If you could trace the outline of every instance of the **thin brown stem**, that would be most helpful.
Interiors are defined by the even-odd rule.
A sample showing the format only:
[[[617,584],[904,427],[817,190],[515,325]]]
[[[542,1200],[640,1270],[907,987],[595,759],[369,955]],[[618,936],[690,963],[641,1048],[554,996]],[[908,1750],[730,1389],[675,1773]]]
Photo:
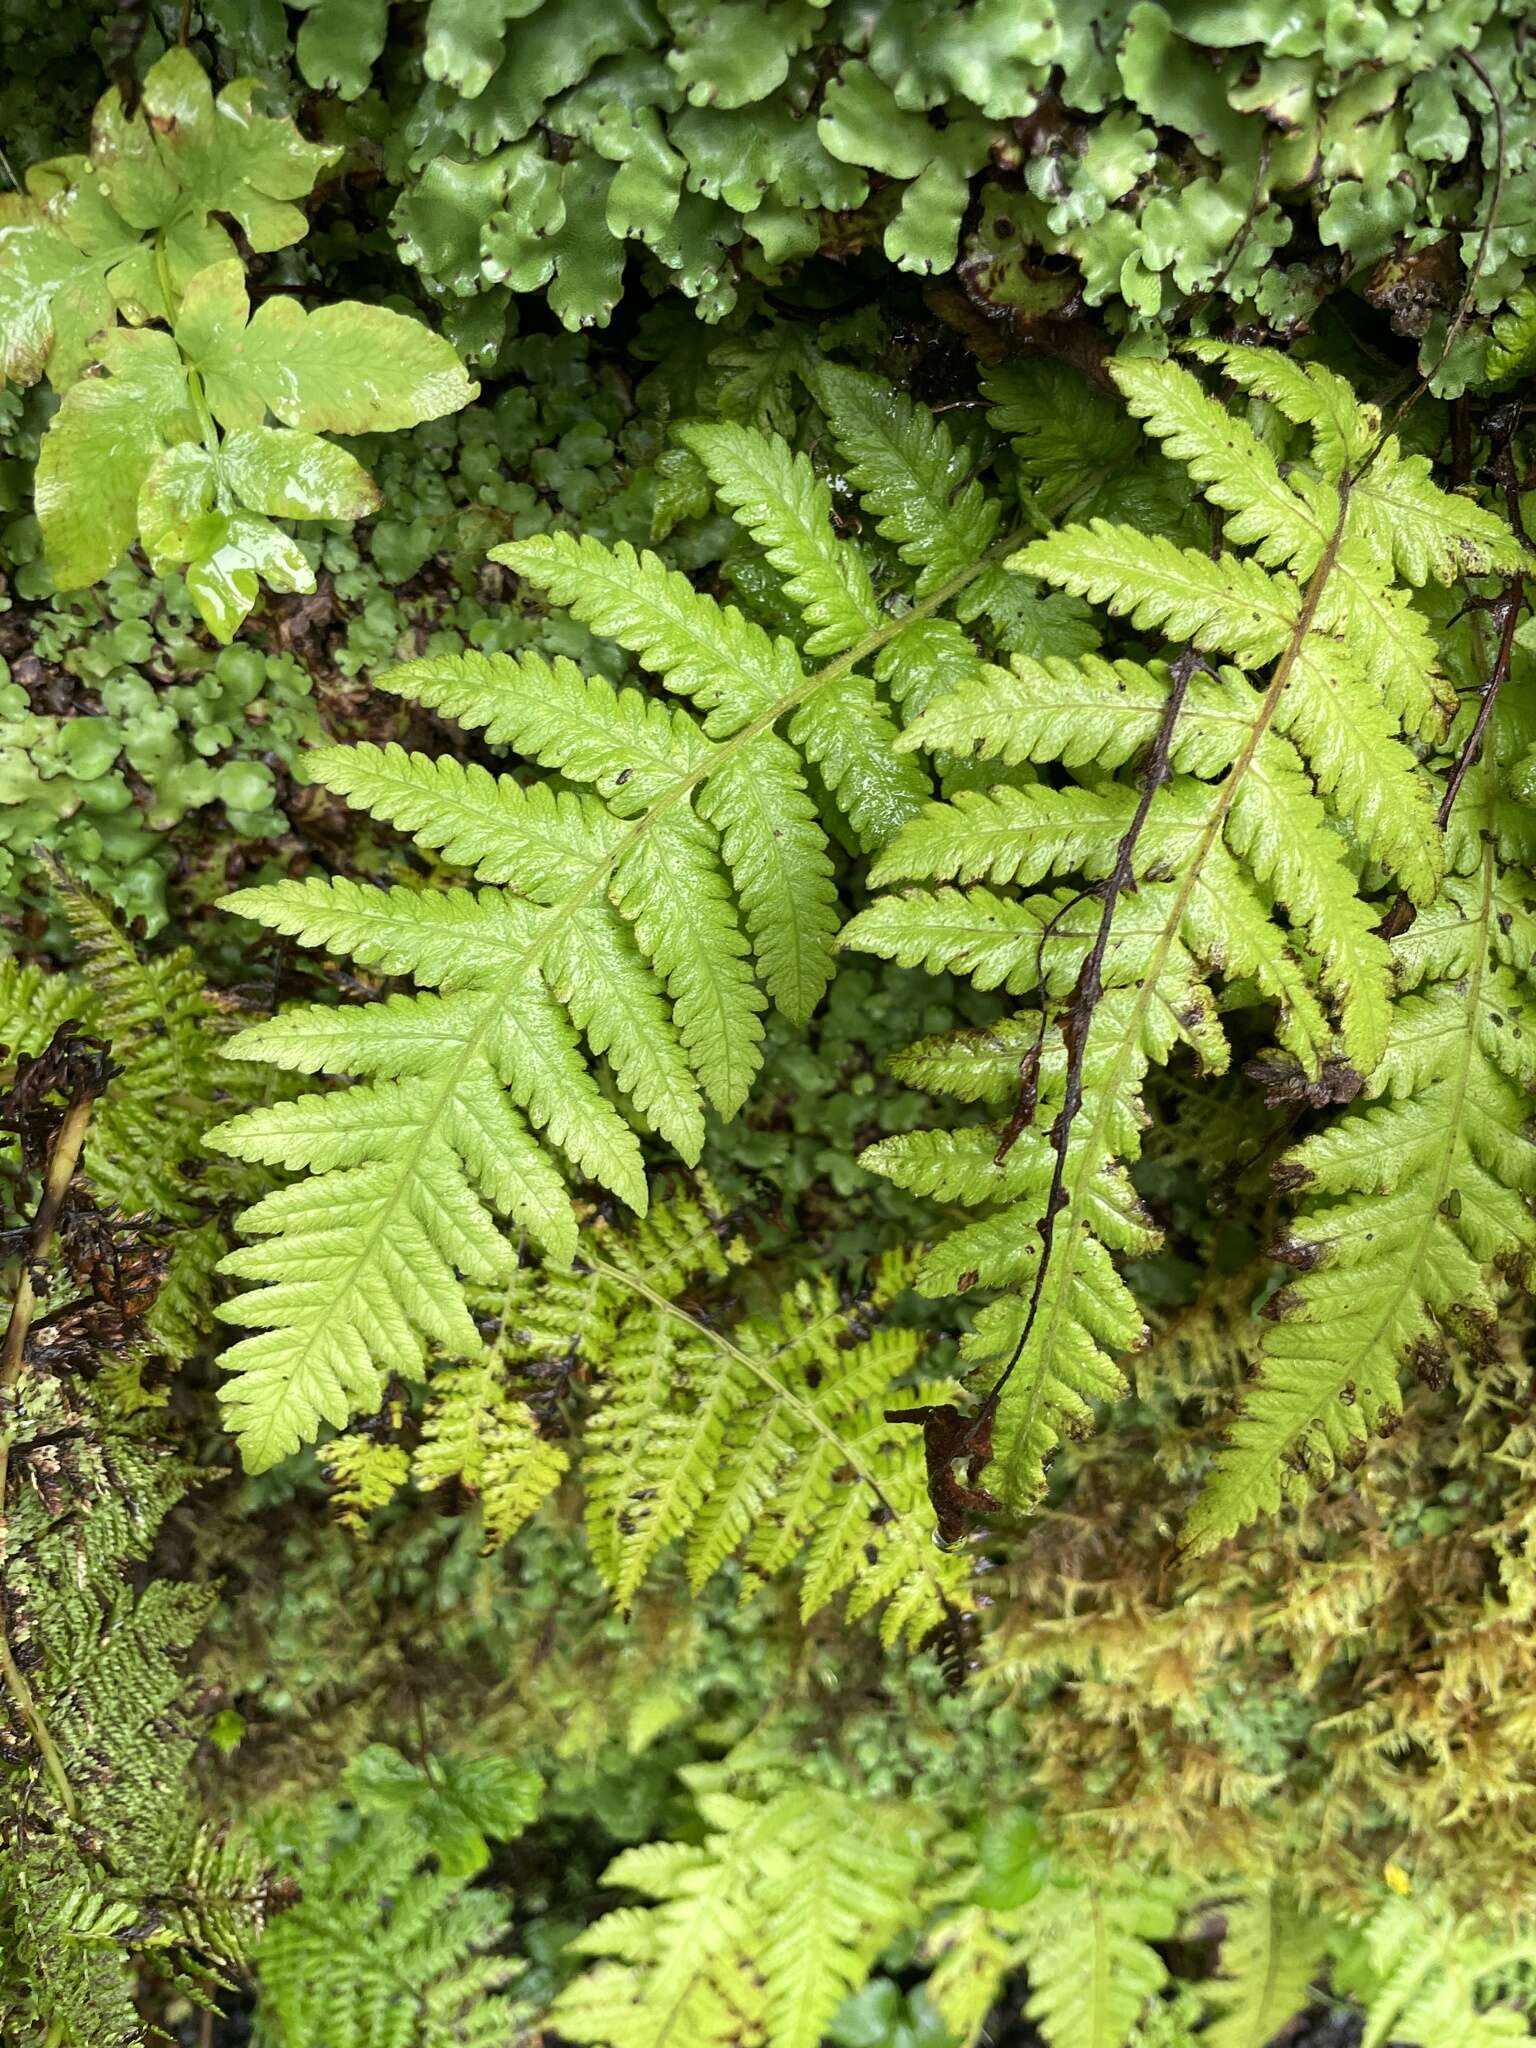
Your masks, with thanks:
[[[1008,1361],[972,1420],[971,1433],[989,1432],[1005,1388],[1021,1360],[1037,1320],[1051,1258],[1056,1218],[1066,1203],[1065,1182],[1070,1135],[1082,1104],[1086,1051],[1094,1015],[1103,994],[1102,975],[1114,918],[1121,896],[1135,885],[1135,852],[1158,791],[1171,779],[1171,745],[1193,676],[1202,663],[1194,648],[1186,648],[1171,670],[1171,688],[1147,759],[1136,809],[1118,845],[1112,869],[1104,885],[1100,922],[1059,1023],[1067,1055],[1063,1098],[1049,1135],[1054,1156],[1051,1182],[1039,1228],[1040,1252],[1022,1330]],[[1024,1124],[1017,1111],[997,1151],[999,1163]],[[1024,1075],[1020,1101],[1032,1107],[1038,1076],[1032,1071]]]

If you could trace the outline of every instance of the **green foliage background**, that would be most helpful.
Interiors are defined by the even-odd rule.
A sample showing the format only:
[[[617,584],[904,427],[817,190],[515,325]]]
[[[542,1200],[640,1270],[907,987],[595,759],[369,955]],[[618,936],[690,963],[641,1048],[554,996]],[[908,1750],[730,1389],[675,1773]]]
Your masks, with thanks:
[[[1505,690],[1448,832],[1434,823],[1526,559],[1504,518],[1530,514],[1536,83],[1524,9],[1490,0],[1330,6],[633,0],[216,0],[17,5],[0,30],[0,1034],[7,1080],[70,1019],[116,1060],[17,1387],[4,1390],[0,1608],[17,1673],[0,1726],[0,2035],[31,2048],[152,2040],[317,2048],[591,2042],[615,2048],[958,2048],[979,2039],[1063,2048],[1261,2048],[1300,2013],[1354,2012],[1371,2043],[1524,2039],[1536,1992],[1528,1845],[1533,1809],[1528,1095],[1536,673],[1530,623],[1511,626]],[[449,915],[496,853],[344,794],[316,749],[390,749],[633,821],[608,782],[432,694],[472,654],[506,685],[560,660],[728,739],[744,720],[580,583],[574,538],[654,552],[697,595],[722,675],[760,628],[814,671],[869,643],[870,701],[831,734],[787,723],[825,997],[765,1010],[760,1070],[739,1113],[701,1115],[688,1171],[603,1069],[592,1109],[651,1173],[645,1224],[582,1178],[573,1276],[519,1258],[457,1286],[474,1345],[396,1331],[356,1385],[243,1470],[220,1409],[237,1218],[277,1186],[277,1150],[205,1148],[216,1124],[302,1117],[294,1075],[230,1054],[230,1032],[288,1005],[406,1000],[409,964],[283,918],[279,883],[408,886]],[[938,1548],[918,1435],[882,1409],[980,1397],[1016,1330],[1045,1185],[997,1161],[1044,940],[1025,883],[1095,905],[1146,754],[1112,723],[1158,647],[1242,653],[1226,619],[1158,599],[1171,560],[1069,556],[1091,520],[1304,583],[1332,425],[1387,536],[1353,593],[1420,649],[1421,708],[1371,735],[1364,769],[1322,757],[1360,710],[1290,738],[1309,771],[1304,855],[1255,850],[1241,880],[1284,956],[1214,941],[1184,987],[1186,1056],[1148,1055],[1148,1128],[1110,1149],[1102,1207],[1132,1216],[1070,1377],[1001,1422],[1016,1492]],[[1306,1331],[1346,1313],[1304,1235],[1414,1183],[1447,1091],[1441,1043],[1475,1041],[1474,1095],[1410,1321],[1318,1415]],[[745,511],[724,429],[784,439],[828,504],[813,542]],[[234,139],[199,157],[165,109],[206,73]],[[18,1135],[2,1156],[12,1283],[39,1176]],[[1358,1104],[1323,1056],[1370,1041],[1369,981],[1394,1020]],[[1058,730],[1000,723],[1048,688],[1066,704]],[[1420,921],[1391,958],[1374,928],[1411,900]],[[1109,792],[1097,842],[1069,813],[1086,788]],[[1198,733],[1218,729],[1216,674],[1195,679]],[[992,907],[945,937],[956,882]],[[60,1738],[65,1802],[22,1697]],[[737,1387],[719,1436],[698,1420],[717,1384]],[[1241,367],[1275,346],[1304,389]],[[1225,765],[1174,760],[1190,802]],[[1227,410],[1169,383],[1170,350]],[[1168,881],[1146,841],[1137,909]],[[772,900],[755,964],[774,997]],[[1209,1504],[1230,1465],[1242,1512]],[[1374,649],[1357,612],[1327,630]]]

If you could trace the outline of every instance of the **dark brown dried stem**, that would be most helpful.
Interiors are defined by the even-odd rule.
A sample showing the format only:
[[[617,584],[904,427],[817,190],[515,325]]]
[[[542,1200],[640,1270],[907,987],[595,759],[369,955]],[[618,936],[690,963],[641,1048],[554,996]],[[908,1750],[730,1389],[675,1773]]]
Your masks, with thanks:
[[[1054,1157],[1051,1181],[1039,1229],[1040,1251],[1023,1327],[1009,1360],[969,1424],[968,1441],[972,1447],[990,1434],[1003,1392],[1021,1360],[1038,1317],[1053,1248],[1055,1219],[1066,1203],[1065,1178],[1072,1129],[1082,1104],[1086,1053],[1094,1014],[1103,994],[1102,974],[1115,914],[1122,894],[1135,886],[1135,852],[1157,792],[1171,779],[1171,745],[1192,677],[1204,663],[1191,646],[1172,665],[1170,691],[1145,765],[1137,808],[1118,845],[1112,869],[1104,884],[1099,924],[1068,1001],[1058,1020],[1067,1055],[1063,1098],[1049,1135]],[[1032,1114],[1038,1081],[1038,1046],[1033,1061],[1026,1055],[1018,1107],[996,1155],[1000,1162]]]

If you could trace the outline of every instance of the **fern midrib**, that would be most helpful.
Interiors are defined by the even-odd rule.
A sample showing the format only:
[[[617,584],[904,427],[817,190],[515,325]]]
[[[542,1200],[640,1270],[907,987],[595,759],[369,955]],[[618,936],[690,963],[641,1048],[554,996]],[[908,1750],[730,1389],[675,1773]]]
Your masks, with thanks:
[[[553,935],[579,913],[606,882],[622,858],[664,816],[730,758],[746,748],[816,690],[852,671],[917,619],[933,615],[1020,541],[1017,533],[998,543],[939,589],[804,680],[803,684],[716,746],[712,753],[676,781],[591,868],[585,879],[540,919],[536,937],[511,958],[484,995],[480,1018],[453,1059],[444,1068],[424,1109],[417,1137],[396,1157],[395,1184],[371,1231],[327,1298],[332,1303],[346,1298],[382,1240],[396,1210],[416,1180],[422,1154],[433,1138],[445,1109],[473,1060],[483,1055],[483,1043],[503,1003],[538,965]],[[287,1368],[288,1385],[308,1368],[312,1353],[328,1332],[329,1314],[317,1314],[299,1354]]]
[[[1209,816],[1179,882],[1134,1003],[1130,1006],[1118,1047],[1096,1098],[1096,1104],[1055,1237],[1071,1258],[1081,1237],[1082,1208],[1107,1146],[1107,1123],[1140,1053],[1142,1026],[1154,999],[1206,859],[1221,833],[1242,780],[1252,764],[1271,725],[1334,568],[1347,521],[1350,500],[1347,483],[1341,486],[1339,513],[1325,550],[1310,580],[1285,647],[1251,723],[1248,738],[1216,791]],[[1016,1440],[1027,1445],[1038,1416],[1046,1379],[1044,1361],[1055,1356],[1062,1320],[1071,1298],[1070,1284],[1058,1284],[1040,1335],[1036,1366],[1031,1376],[1029,1402]]]
[[[1265,1950],[1262,1986],[1257,2002],[1256,2017],[1262,2032],[1255,2028],[1251,2037],[1255,2048],[1263,2048],[1291,2015],[1287,2012],[1278,2014],[1273,2011],[1283,1956],[1282,1943],[1277,1938],[1273,1889],[1265,1892],[1264,1930]]]
[[[1091,1982],[1090,2041],[1093,2048],[1114,2048],[1114,2036],[1111,2030],[1109,1964],[1109,1946],[1103,1897],[1096,1885],[1091,1892],[1093,1928],[1093,1965]]]

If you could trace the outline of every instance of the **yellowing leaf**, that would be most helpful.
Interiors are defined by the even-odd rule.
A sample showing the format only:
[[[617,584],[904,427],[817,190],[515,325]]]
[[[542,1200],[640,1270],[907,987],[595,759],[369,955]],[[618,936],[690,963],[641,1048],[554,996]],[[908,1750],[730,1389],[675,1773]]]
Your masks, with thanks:
[[[212,266],[190,282],[177,323],[177,338],[202,376],[214,416],[226,427],[259,427],[269,412],[289,427],[348,434],[402,429],[462,408],[479,393],[450,344],[417,321],[383,308],[344,301],[308,314],[295,299],[268,298],[247,323],[248,303],[241,266],[232,262]]]
[[[340,149],[306,142],[291,119],[269,117],[256,111],[257,81],[237,79],[214,99],[211,82],[190,50],[173,47],[146,74],[141,103],[131,119],[125,117],[119,91],[108,92],[96,109],[92,152],[112,204],[130,225],[142,231],[165,230],[186,222],[200,228],[214,211],[238,221],[253,249],[265,254],[301,239],[308,222],[292,201],[309,195],[320,172],[337,160]]]
[[[222,444],[220,468],[227,481],[247,508],[273,517],[354,520],[378,510],[380,493],[362,466],[349,452],[312,434],[277,428],[249,427],[231,432]]]
[[[197,431],[180,357],[170,336],[154,331],[116,330],[105,337],[100,355],[109,375],[82,379],[71,388],[43,442],[37,470],[36,507],[51,573],[61,589],[80,588],[104,577],[136,536],[139,493],[157,457],[170,443],[195,438]]]

